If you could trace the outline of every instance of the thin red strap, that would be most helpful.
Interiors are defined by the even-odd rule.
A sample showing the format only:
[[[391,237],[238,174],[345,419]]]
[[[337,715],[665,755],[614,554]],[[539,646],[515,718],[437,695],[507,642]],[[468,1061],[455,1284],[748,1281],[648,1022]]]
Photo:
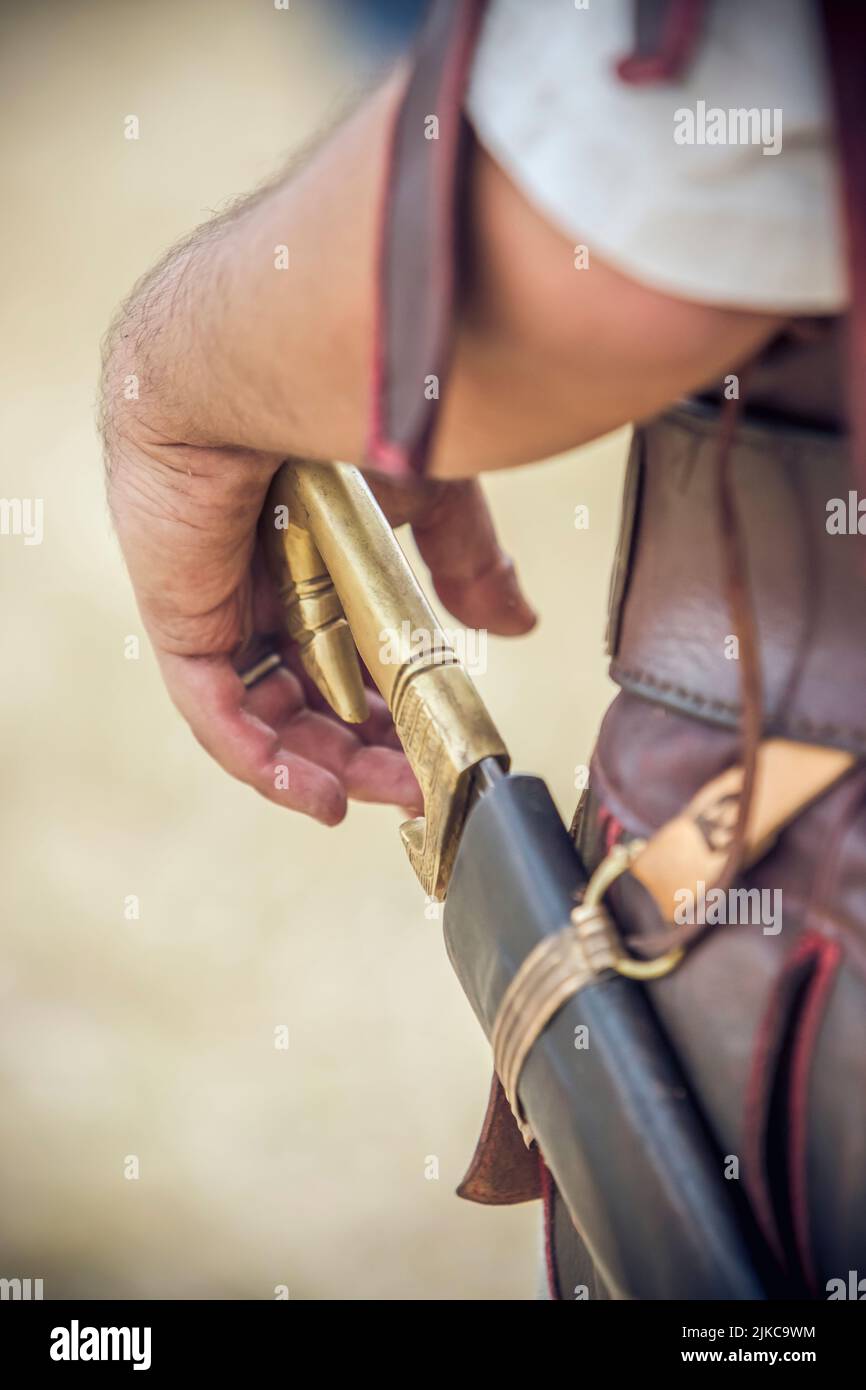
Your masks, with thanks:
[[[460,194],[470,146],[469,129],[462,112],[463,97],[485,0],[435,0],[419,39],[407,88],[396,116],[385,186],[379,257],[371,409],[366,458],[368,465],[393,474],[423,473],[445,387],[461,246]]]

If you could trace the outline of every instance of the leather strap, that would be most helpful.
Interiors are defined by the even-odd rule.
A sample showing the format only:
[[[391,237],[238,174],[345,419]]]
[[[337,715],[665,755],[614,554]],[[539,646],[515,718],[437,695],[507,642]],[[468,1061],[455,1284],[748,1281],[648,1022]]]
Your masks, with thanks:
[[[462,245],[461,194],[471,144],[469,127],[462,114],[463,95],[485,0],[435,0],[419,39],[408,84],[393,129],[381,229],[370,419],[366,464],[392,474],[423,473],[446,383]]]
[[[744,769],[738,766],[729,768],[706,784],[678,816],[661,827],[631,863],[630,874],[641,882],[653,898],[664,922],[673,922],[679,894],[686,889],[698,896],[700,884],[717,886],[724,873],[737,814],[744,788]],[[851,770],[857,759],[845,750],[775,739],[762,741],[757,752],[753,792],[744,831],[741,867],[745,869],[764,857],[787,824]],[[690,945],[708,928],[697,924],[654,935],[627,939],[630,948],[650,958],[674,945]]]

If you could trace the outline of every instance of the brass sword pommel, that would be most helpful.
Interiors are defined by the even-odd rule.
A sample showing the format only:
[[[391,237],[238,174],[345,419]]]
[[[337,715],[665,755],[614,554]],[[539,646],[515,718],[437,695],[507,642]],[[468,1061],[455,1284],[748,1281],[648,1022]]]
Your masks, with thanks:
[[[473,771],[483,759],[493,758],[507,768],[508,753],[478,692],[439,625],[385,517],[360,471],[355,466],[298,460],[284,464],[273,481],[264,519],[269,560],[285,603],[287,630],[298,643],[305,668],[339,716],[355,723],[367,716],[358,652],[389,707],[397,731],[424,797],[425,816],[405,823],[400,831],[414,870],[427,894],[443,899],[467,808]]]

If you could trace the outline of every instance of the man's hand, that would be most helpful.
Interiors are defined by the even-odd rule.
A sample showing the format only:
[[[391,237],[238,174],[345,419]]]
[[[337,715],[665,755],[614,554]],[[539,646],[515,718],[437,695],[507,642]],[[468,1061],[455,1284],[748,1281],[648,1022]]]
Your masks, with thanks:
[[[251,632],[271,631],[276,618],[256,553],[256,523],[271,478],[284,458],[296,456],[364,463],[379,209],[389,132],[404,79],[396,72],[301,169],[214,220],[175,250],[136,287],[108,342],[103,389],[110,500],[137,597],[170,693],[202,743],[225,768],[274,800],[332,823],[343,817],[347,796],[413,805],[419,794],[379,702],[365,728],[343,726],[317,705],[300,673],[274,675],[246,694],[231,660]],[[469,192],[471,270],[456,327],[453,363],[432,450],[433,477],[470,479],[482,470],[534,461],[651,415],[751,356],[782,324],[778,317],[676,300],[626,277],[593,253],[590,270],[575,271],[572,244],[537,211],[484,149],[476,149]],[[411,521],[440,597],[456,618],[501,633],[524,632],[533,621],[495,539],[476,483],[380,491],[392,522]],[[288,788],[278,785],[281,765],[289,769]]]
[[[256,526],[272,475],[283,460],[268,455],[173,445],[135,426],[132,434],[120,432],[117,421],[108,430],[111,506],[142,614],[171,697],[199,741],[224,768],[272,801],[333,825],[344,817],[347,799],[394,803],[418,814],[422,809],[418,787],[399,744],[384,702],[371,690],[369,719],[361,726],[344,724],[331,712],[307,678],[287,637],[276,640],[285,664],[247,691],[236,670],[238,652],[256,633],[281,633],[280,601],[259,549]],[[370,478],[391,524],[410,523],[441,600],[461,622],[511,636],[529,630],[535,618],[520,593],[511,564],[500,551],[478,483],[398,483]]]

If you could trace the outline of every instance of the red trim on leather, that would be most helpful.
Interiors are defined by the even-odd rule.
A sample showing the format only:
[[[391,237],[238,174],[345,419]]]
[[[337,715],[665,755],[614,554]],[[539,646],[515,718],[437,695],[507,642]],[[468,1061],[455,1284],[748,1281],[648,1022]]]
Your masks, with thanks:
[[[814,950],[812,934],[807,932],[789,956],[773,988],[756,1036],[744,1101],[744,1153],[747,1190],[760,1230],[780,1264],[784,1264],[784,1252],[776,1221],[766,1172],[765,1155],[769,1106],[775,1077],[782,1032],[792,993],[803,970],[807,967]]]
[[[818,1287],[813,1258],[808,1200],[807,1150],[808,1130],[808,1099],[812,1062],[828,999],[842,955],[839,944],[814,932],[812,946],[816,963],[814,972],[807,986],[807,994],[803,1003],[793,1050],[788,1105],[790,1132],[788,1163],[792,1222],[797,1249],[804,1275],[813,1293],[817,1295]]]
[[[662,16],[657,48],[653,51],[641,51],[638,39],[634,52],[619,61],[615,70],[622,81],[630,85],[642,86],[665,81],[673,81],[679,78],[693,58],[704,17],[705,0],[668,0]],[[642,0],[636,0],[636,13]]]
[[[624,833],[624,827],[621,821],[605,806],[600,806],[598,812],[598,822],[604,838],[605,849],[609,853],[613,846],[617,843]]]
[[[796,992],[802,985],[803,993],[798,1002],[792,1040],[785,1113],[788,1130],[787,1168],[789,1208],[788,1212],[802,1274],[814,1291],[818,1291],[812,1256],[808,1201],[807,1151],[808,1131],[808,1095],[812,1062],[826,1004],[842,954],[840,947],[816,930],[806,931],[776,980],[758,1032],[746,1091],[744,1111],[744,1140],[747,1190],[761,1231],[782,1266],[786,1263],[770,1191],[765,1160],[769,1112],[789,1011]]]
[[[558,1301],[562,1299],[556,1267],[553,1230],[555,1187],[552,1177],[539,1150],[538,1158],[542,1200],[543,1204],[545,1260],[549,1295],[551,1300]]]

